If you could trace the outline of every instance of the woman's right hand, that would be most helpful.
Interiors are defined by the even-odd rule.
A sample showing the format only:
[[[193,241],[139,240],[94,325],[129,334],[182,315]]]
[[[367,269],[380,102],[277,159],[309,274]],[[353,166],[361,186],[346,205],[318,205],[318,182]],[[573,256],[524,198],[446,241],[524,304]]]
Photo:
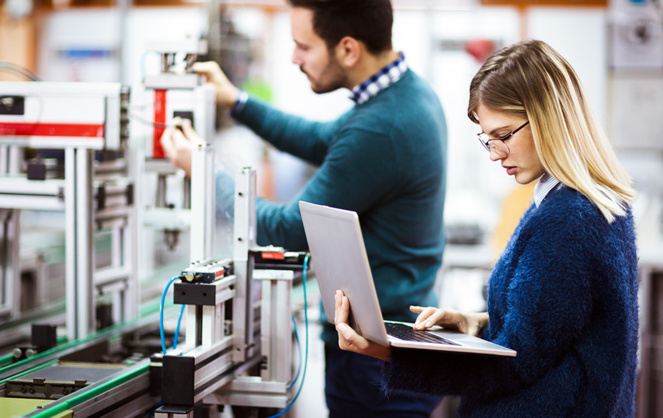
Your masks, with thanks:
[[[446,308],[445,309],[430,307],[411,306],[410,310],[415,313],[419,314],[415,322],[414,328],[421,330],[427,329],[437,325],[441,326],[447,329],[451,329],[474,336],[478,336],[482,330],[488,326],[489,320],[487,312],[476,313],[472,312],[468,313]]]

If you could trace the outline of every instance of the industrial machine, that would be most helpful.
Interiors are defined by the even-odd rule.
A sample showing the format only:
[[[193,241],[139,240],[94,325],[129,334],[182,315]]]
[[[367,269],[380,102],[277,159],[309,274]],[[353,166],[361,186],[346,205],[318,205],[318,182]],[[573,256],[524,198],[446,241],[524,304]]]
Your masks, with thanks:
[[[135,319],[137,304],[135,237],[134,183],[130,155],[124,155],[129,134],[128,123],[129,88],[114,83],[90,83],[0,82],[0,176],[0,211],[3,220],[1,257],[3,268],[0,277],[0,316],[7,320],[16,319],[19,312],[20,278],[21,268],[20,263],[21,211],[64,212],[65,264],[66,313],[67,337],[72,340],[85,337],[96,329],[96,299],[102,296],[113,302],[113,308],[105,322],[119,322]],[[95,257],[95,235],[102,232],[110,236],[111,244],[110,259],[100,266]]]
[[[256,245],[256,171],[247,167],[236,173],[232,256],[218,260],[215,253],[215,201],[214,148],[208,144],[193,151],[191,180],[184,179],[159,152],[159,139],[164,128],[177,116],[193,119],[199,133],[214,127],[214,100],[196,75],[169,73],[173,63],[170,50],[164,54],[162,74],[145,80],[146,94],[154,99],[141,115],[142,123],[132,124],[132,138],[149,138],[134,149],[129,146],[129,121],[133,119],[128,88],[115,84],[67,83],[0,83],[0,211],[3,223],[0,257],[3,266],[0,285],[0,336],[26,334],[12,330],[14,321],[31,327],[31,341],[16,344],[11,354],[0,359],[0,415],[39,417],[133,416],[194,417],[200,410],[236,406],[284,409],[293,403],[293,389],[297,376],[293,359],[292,287],[305,276],[309,255]],[[21,239],[25,231],[18,219],[24,209],[65,213],[65,320],[58,323],[57,316],[30,316],[20,311]],[[161,303],[139,297],[138,261],[147,258],[139,243],[138,231],[145,226],[164,231],[173,246],[179,245],[176,235],[188,231],[189,260],[178,268],[160,273]],[[165,200],[170,176],[182,181],[182,201],[176,206]],[[188,66],[199,44],[195,43],[182,46]],[[97,249],[100,234],[110,244],[104,258]],[[146,190],[157,191],[154,204],[142,200]],[[56,335],[64,324],[67,337]],[[185,337],[180,339],[180,324]]]
[[[168,247],[172,252],[180,241],[181,234],[188,232],[190,227],[191,191],[191,182],[169,162],[160,143],[160,139],[166,127],[173,124],[173,119],[177,117],[189,120],[202,138],[211,138],[214,133],[216,111],[214,94],[212,90],[204,88],[202,77],[190,72],[190,67],[197,57],[207,51],[206,41],[189,39],[181,41],[153,41],[148,43],[145,50],[160,56],[160,66],[158,74],[145,75],[143,86],[144,90],[137,94],[141,96],[141,112],[133,115],[137,123],[133,132],[140,144],[137,148],[142,157],[138,159],[144,165],[140,171],[144,173],[142,188],[144,197],[151,196],[151,200],[144,201],[143,224],[155,231],[161,231]],[[141,241],[141,248],[150,248],[149,234],[146,234],[146,239]]]
[[[161,321],[151,315],[104,329],[85,338],[55,347],[0,369],[0,406],[24,400],[31,405],[25,416],[91,416],[95,415],[136,416],[153,411],[157,417],[194,417],[197,406],[236,406],[286,408],[291,401],[294,380],[291,296],[293,283],[307,267],[308,255],[271,247],[256,247],[254,233],[255,172],[246,167],[237,176],[235,212],[239,215],[235,222],[236,257],[228,260],[205,260],[193,262],[174,275],[170,282],[174,284],[174,304],[186,306],[185,339],[178,344],[177,332],[164,337],[165,291],[161,303]],[[195,197],[197,177],[205,174],[206,148],[194,153],[193,158],[200,170],[194,170],[192,182]],[[194,200],[192,211],[205,204],[204,200]],[[154,337],[157,325],[161,333],[161,346]],[[203,257],[211,243],[198,247]]]

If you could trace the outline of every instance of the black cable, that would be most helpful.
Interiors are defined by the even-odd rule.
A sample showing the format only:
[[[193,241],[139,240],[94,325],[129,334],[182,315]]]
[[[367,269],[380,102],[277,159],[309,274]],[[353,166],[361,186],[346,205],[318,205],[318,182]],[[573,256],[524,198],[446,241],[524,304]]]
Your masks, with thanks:
[[[170,125],[161,123],[146,119],[134,113],[130,113],[129,116],[132,119],[139,121],[144,124],[153,126],[153,127],[157,128],[166,129],[173,126]]]

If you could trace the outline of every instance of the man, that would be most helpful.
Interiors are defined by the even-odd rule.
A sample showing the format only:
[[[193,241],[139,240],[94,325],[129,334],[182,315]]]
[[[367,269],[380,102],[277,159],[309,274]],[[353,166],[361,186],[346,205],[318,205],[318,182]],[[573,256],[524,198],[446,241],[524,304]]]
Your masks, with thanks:
[[[300,200],[353,210],[359,213],[366,247],[385,319],[414,320],[409,305],[435,306],[437,302],[432,288],[441,261],[444,242],[442,222],[445,190],[446,124],[439,100],[430,87],[406,66],[403,54],[393,50],[391,40],[393,12],[390,0],[291,0],[291,31],[296,46],[291,60],[308,76],[313,92],[324,93],[343,88],[350,90],[356,106],[335,121],[324,123],[312,122],[279,111],[237,90],[214,63],[196,63],[194,70],[205,75],[216,91],[218,105],[231,109],[232,116],[278,148],[319,166],[317,171],[293,200],[282,205],[260,199],[257,203],[257,238],[260,245],[278,245],[290,250],[302,250],[308,248],[298,206]],[[380,383],[382,363],[376,359],[339,350],[335,328],[323,320],[326,362],[326,399],[331,416],[413,416],[428,417],[440,398],[413,397],[395,393],[386,398]],[[199,139],[186,123],[182,131],[168,128],[161,139],[166,153],[177,166],[190,171],[190,149]],[[217,177],[217,202],[219,210],[232,212],[233,179],[220,171]]]

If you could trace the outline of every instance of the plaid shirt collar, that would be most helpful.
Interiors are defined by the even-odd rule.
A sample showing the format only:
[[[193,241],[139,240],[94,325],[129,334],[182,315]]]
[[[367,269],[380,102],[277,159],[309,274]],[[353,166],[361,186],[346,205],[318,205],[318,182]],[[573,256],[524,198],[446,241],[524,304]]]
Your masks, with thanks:
[[[403,77],[408,68],[403,52],[400,54],[399,58],[393,62],[387,65],[361,84],[354,88],[350,98],[358,104],[362,104],[374,97],[383,90],[394,84]]]

